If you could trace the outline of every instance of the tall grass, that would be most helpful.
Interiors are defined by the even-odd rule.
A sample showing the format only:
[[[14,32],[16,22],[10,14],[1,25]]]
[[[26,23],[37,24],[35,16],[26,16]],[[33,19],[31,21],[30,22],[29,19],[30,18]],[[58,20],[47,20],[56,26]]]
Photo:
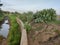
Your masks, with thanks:
[[[56,20],[55,22],[54,20],[54,23],[60,25],[60,20]]]
[[[20,45],[20,38],[21,40],[20,36],[21,37],[20,33],[19,26],[16,21],[16,16],[14,15],[9,15],[11,25],[10,28],[8,39],[8,45]]]
[[[0,21],[2,21],[4,17],[4,15],[2,11],[0,9]]]

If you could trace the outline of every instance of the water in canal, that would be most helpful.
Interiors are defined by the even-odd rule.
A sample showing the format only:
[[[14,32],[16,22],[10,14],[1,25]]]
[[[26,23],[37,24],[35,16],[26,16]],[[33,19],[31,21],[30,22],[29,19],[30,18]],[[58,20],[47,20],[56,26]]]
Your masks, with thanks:
[[[1,24],[0,22],[0,36],[5,37],[3,38],[7,38],[9,31],[9,26],[10,28],[8,18],[5,17],[3,21],[2,22]]]

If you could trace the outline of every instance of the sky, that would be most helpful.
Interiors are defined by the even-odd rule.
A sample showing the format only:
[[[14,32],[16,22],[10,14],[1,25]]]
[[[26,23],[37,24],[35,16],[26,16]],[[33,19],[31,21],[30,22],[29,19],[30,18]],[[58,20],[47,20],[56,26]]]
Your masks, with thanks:
[[[60,10],[60,6],[59,3],[60,5],[60,0],[1,0],[1,3],[3,3],[3,6],[1,7],[3,10],[14,11],[21,11],[22,12],[27,11],[31,11],[35,12],[35,11],[44,9],[51,8],[55,9],[57,12],[58,14]]]

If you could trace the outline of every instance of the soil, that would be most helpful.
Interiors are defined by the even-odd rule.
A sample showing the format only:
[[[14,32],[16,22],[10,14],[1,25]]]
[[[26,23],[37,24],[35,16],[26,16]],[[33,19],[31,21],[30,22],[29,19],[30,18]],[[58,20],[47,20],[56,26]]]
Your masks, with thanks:
[[[28,45],[60,45],[60,25],[53,24],[49,24],[39,23],[32,23],[31,26],[32,24],[32,29],[31,30],[28,34]]]
[[[6,38],[5,38],[2,36],[0,36],[0,45],[7,45],[7,43]]]
[[[7,45],[7,42],[5,38],[4,40],[3,38],[2,43],[0,43],[0,45]]]

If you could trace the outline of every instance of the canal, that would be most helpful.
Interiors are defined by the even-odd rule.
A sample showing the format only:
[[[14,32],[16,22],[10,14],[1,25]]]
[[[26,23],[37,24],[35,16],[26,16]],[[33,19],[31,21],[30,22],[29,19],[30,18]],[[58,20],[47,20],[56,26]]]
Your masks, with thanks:
[[[7,39],[7,38],[9,31],[9,27],[10,27],[7,15],[1,22],[0,20],[0,43],[3,41],[1,40]],[[1,45],[2,44],[0,44],[0,45]]]

